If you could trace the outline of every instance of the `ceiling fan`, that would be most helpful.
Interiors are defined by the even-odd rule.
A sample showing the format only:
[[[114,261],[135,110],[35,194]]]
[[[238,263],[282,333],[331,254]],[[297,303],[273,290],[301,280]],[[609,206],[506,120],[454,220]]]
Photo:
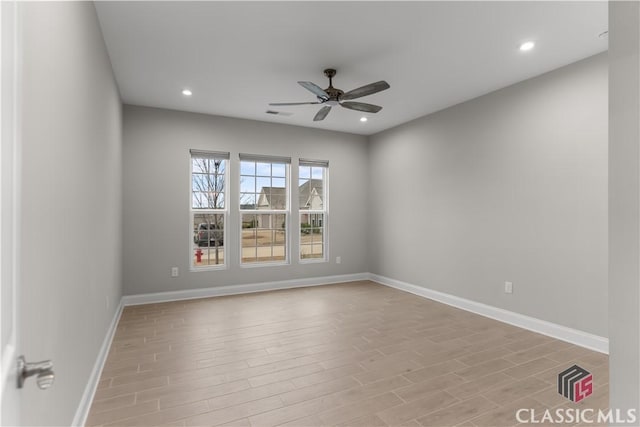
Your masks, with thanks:
[[[324,90],[312,82],[304,81],[298,81],[299,84],[317,96],[318,101],[314,102],[280,103],[270,103],[271,106],[288,106],[301,105],[324,104],[324,106],[318,111],[313,120],[318,121],[324,120],[333,106],[339,105],[345,108],[353,110],[371,113],[377,113],[383,108],[376,105],[358,102],[351,102],[351,100],[373,94],[390,88],[389,84],[384,81],[380,81],[373,83],[345,92],[332,86],[332,79],[336,74],[336,69],[325,69],[324,74],[329,80],[329,87]]]

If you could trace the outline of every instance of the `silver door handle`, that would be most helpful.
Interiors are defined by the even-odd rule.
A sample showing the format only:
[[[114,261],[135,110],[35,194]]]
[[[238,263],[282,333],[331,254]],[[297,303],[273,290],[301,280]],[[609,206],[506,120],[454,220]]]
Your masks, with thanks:
[[[49,360],[39,362],[31,363],[26,362],[25,358],[22,355],[18,357],[17,364],[17,387],[22,388],[26,379],[31,376],[37,375],[37,384],[40,389],[48,389],[53,384],[55,377],[53,370],[53,362]]]

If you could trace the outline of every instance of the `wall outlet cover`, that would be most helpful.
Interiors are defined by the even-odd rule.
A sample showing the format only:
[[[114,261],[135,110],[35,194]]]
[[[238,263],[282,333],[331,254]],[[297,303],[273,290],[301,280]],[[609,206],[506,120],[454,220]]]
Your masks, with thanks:
[[[513,293],[513,283],[507,281],[506,283],[505,281],[504,292],[509,294]]]

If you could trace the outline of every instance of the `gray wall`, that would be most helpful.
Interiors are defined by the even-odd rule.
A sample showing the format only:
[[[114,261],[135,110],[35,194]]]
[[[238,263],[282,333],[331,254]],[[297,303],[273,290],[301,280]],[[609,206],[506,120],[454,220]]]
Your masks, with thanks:
[[[128,295],[262,282],[363,272],[367,271],[367,255],[365,238],[367,215],[367,152],[366,137],[297,127],[143,107],[125,106],[123,123],[124,159],[123,227],[124,233],[123,271],[124,293]],[[297,246],[292,238],[291,264],[285,266],[239,267],[238,176],[238,153],[291,156],[293,166],[299,158],[329,160],[329,263],[299,264],[297,260]],[[231,152],[231,184],[228,198],[231,211],[228,226],[228,269],[213,271],[189,271],[191,235],[189,210],[190,198],[190,148]],[[171,266],[179,267],[180,277],[170,278]],[[292,167],[292,182],[297,182],[297,168]],[[335,256],[343,257],[340,265],[335,263]]]
[[[22,82],[21,243],[21,323],[22,351],[30,361],[51,359],[55,362],[56,382],[48,392],[39,391],[31,378],[22,392],[22,425],[70,425],[121,295],[121,104],[93,4],[89,2],[65,3],[21,3],[23,58]]]
[[[609,283],[610,379],[610,407],[624,409],[635,408],[640,409],[640,254],[640,83],[638,79],[640,72],[640,6],[638,2],[609,2],[610,53],[609,110]]]
[[[607,337],[607,97],[608,63],[605,53],[372,136],[370,144],[370,231],[370,272]],[[503,294],[505,280],[513,282],[514,294]]]
[[[607,57],[600,55],[373,136],[368,146],[366,137],[249,121],[130,106],[124,108],[124,164],[121,149],[121,110],[119,97],[92,3],[41,4],[23,4],[22,204],[21,276],[23,350],[29,359],[54,359],[58,380],[51,392],[38,392],[32,383],[24,390],[22,420],[25,425],[69,425],[121,294],[121,255],[126,295],[361,272],[368,271],[602,335],[607,336]],[[229,265],[226,270],[189,272],[189,148],[231,151],[235,171],[239,152],[285,155],[330,160],[330,263],[299,265],[293,241],[291,266],[239,268],[237,239],[230,239]],[[622,336],[615,335],[613,358],[625,369],[612,370],[612,399],[625,393],[637,402],[637,371],[632,381],[620,381],[630,364],[623,356]],[[628,290],[614,295],[618,304],[637,317],[637,277]],[[504,280],[514,281],[514,295],[502,294]],[[630,320],[619,316],[612,316],[612,328]],[[230,215],[229,231],[238,230],[237,216]],[[178,265],[181,277],[170,278],[169,268]],[[230,207],[237,209],[237,195],[231,191]],[[635,146],[615,161],[637,154]],[[634,340],[625,344],[637,350],[637,327]]]

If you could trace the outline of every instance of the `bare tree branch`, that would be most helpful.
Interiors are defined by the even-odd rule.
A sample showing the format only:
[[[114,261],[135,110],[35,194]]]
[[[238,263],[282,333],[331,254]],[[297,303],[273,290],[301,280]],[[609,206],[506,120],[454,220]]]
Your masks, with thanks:
[[[224,209],[224,204],[225,174],[226,162],[221,159],[199,158],[193,158],[192,191],[193,189],[192,200],[193,207],[198,209]],[[215,264],[219,264],[220,239],[218,237],[220,234],[224,236],[223,214],[201,214],[204,218],[207,229],[208,244],[210,244],[211,238],[213,236],[215,248]]]

